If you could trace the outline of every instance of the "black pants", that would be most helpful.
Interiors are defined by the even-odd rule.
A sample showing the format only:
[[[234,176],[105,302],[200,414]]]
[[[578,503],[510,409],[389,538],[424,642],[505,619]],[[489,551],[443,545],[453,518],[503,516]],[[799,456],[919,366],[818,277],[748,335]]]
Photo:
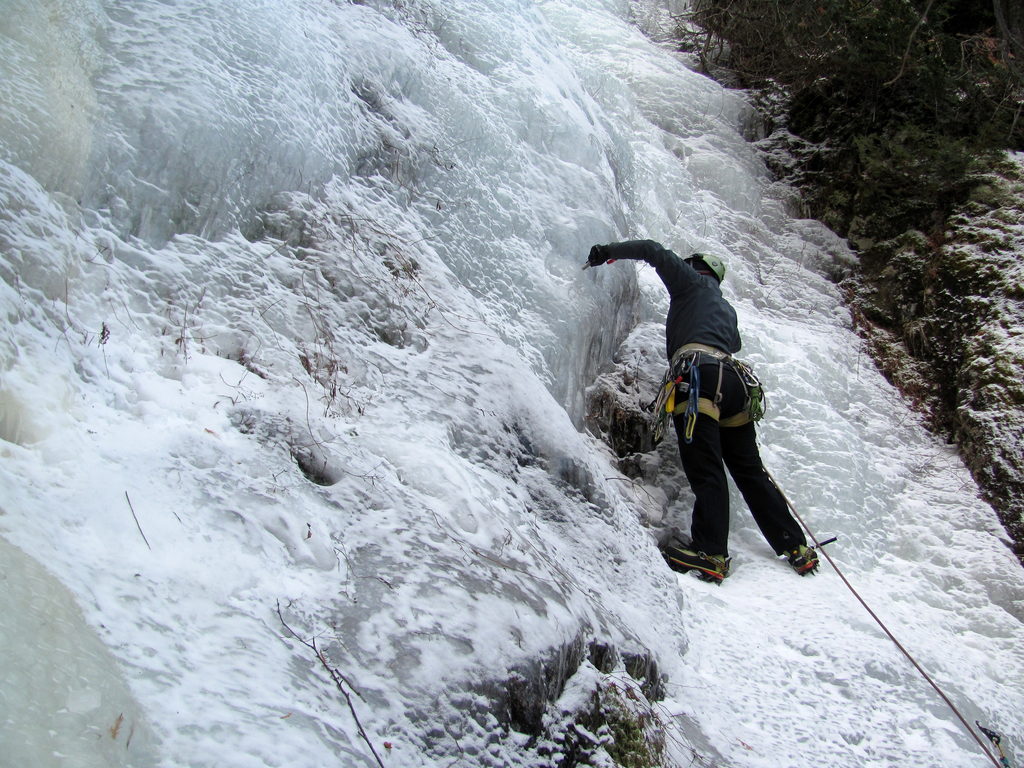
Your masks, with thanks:
[[[696,498],[691,523],[692,549],[711,555],[728,555],[729,517],[729,492],[725,469],[731,474],[764,537],[778,555],[807,542],[803,532],[791,514],[784,498],[765,470],[757,447],[755,425],[750,423],[737,427],[721,428],[714,418],[702,413],[698,416],[691,443],[685,443],[685,417],[677,411],[675,423],[683,469]],[[740,413],[745,405],[745,390],[738,376],[726,363],[722,368],[720,408],[722,419]],[[701,396],[714,400],[719,381],[720,364],[705,357],[699,365]]]

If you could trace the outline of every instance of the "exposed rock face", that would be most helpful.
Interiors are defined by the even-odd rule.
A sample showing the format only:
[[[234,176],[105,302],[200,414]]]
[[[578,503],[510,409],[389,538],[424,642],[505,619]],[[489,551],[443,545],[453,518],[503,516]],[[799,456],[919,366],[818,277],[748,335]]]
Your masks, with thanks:
[[[629,469],[637,464],[637,455],[651,452],[655,448],[652,431],[654,402],[666,364],[660,352],[664,345],[661,325],[649,323],[637,326],[616,352],[612,368],[599,375],[587,392],[586,426],[595,434],[602,436],[620,460],[620,470],[631,477],[641,477],[641,472]]]
[[[971,200],[949,219],[941,242],[913,232],[863,251],[860,274],[845,285],[858,326],[882,371],[926,416],[931,425],[960,446],[968,466],[1012,538],[1016,554],[1024,560],[1024,157],[1018,155],[981,180]]]
[[[536,762],[554,768],[584,768],[588,766],[675,766],[681,764],[667,746],[680,724],[672,724],[659,701],[664,698],[666,680],[655,657],[644,649],[629,651],[583,632],[561,646],[553,648],[550,654],[487,680],[468,690],[454,690],[449,693],[459,708],[471,714],[464,727],[478,729],[477,738],[468,738],[462,756],[480,766],[502,765],[499,752],[479,749],[479,744],[496,745],[505,740],[517,743],[521,754]],[[720,756],[683,722],[681,727],[700,744],[701,755],[691,749],[691,757],[705,764],[717,764]],[[444,722],[425,723],[426,737],[431,744],[448,743],[455,735]],[[429,753],[430,743],[423,746]]]

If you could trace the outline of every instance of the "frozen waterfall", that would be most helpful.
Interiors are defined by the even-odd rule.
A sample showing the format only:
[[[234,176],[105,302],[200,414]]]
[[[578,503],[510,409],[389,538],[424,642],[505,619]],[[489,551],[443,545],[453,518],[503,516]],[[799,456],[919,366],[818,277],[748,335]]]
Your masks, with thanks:
[[[761,436],[766,462],[815,533],[840,536],[831,555],[967,718],[995,728],[1024,760],[1024,575],[954,450],[928,434],[866,358],[832,278],[853,258],[831,232],[794,214],[742,133],[751,116],[743,98],[694,73],[669,40],[680,0],[234,0],[7,0],[0,22],[0,581],[0,753],[34,768],[257,766],[610,766],[625,737],[607,724],[591,732],[577,714],[611,702],[664,766],[984,766],[989,759],[829,570],[799,580],[766,548],[737,494],[733,514],[734,574],[720,589],[668,571],[653,542],[661,527],[687,524],[691,499],[670,444],[644,457],[645,481],[623,475],[609,447],[586,427],[587,390],[599,375],[617,377],[629,397],[646,402],[662,366],[662,287],[652,272],[627,263],[581,272],[591,244],[647,236],[681,252],[710,249],[729,260],[725,292],[739,310],[745,358],[756,366],[771,394]]]

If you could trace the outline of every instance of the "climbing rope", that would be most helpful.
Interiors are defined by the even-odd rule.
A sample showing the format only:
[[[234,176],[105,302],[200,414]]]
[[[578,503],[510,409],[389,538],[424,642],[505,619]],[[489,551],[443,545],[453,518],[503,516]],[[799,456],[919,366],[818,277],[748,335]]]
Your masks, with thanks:
[[[769,478],[781,494],[793,516],[805,530],[817,549],[826,559],[845,585],[884,632],[954,713],[985,754],[997,768],[1006,768],[1008,762],[1000,762],[992,753],[979,735],[974,730],[960,711],[945,693],[890,630],[853,586],[842,571],[815,536],[813,532],[801,517],[795,507],[769,472],[765,470]]]

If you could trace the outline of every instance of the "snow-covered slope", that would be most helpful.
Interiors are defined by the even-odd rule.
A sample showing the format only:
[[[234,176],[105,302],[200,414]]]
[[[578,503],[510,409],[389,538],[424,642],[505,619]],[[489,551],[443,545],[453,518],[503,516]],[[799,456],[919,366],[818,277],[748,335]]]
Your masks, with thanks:
[[[678,250],[715,249],[730,261],[726,290],[740,312],[747,356],[771,387],[771,417],[762,430],[768,464],[814,531],[841,536],[832,556],[965,714],[999,730],[1011,747],[1024,741],[1024,578],[956,456],[925,433],[864,356],[828,274],[849,255],[818,225],[793,218],[740,133],[744,101],[692,72],[661,38],[674,8],[626,0],[411,2],[150,2],[14,0],[0,21],[0,307],[0,576],[0,739],[10,766],[528,766],[612,763],[626,737],[606,722],[589,737],[581,712],[613,701],[666,765],[981,765],[982,751],[830,572],[799,580],[769,553],[739,502],[734,513],[734,575],[719,589],[667,571],[652,541],[662,525],[686,525],[690,500],[667,445],[648,461],[664,468],[646,487],[621,475],[607,446],[583,429],[586,386],[616,363],[658,375],[663,295],[652,274],[627,264],[580,272],[591,243],[649,235]]]

